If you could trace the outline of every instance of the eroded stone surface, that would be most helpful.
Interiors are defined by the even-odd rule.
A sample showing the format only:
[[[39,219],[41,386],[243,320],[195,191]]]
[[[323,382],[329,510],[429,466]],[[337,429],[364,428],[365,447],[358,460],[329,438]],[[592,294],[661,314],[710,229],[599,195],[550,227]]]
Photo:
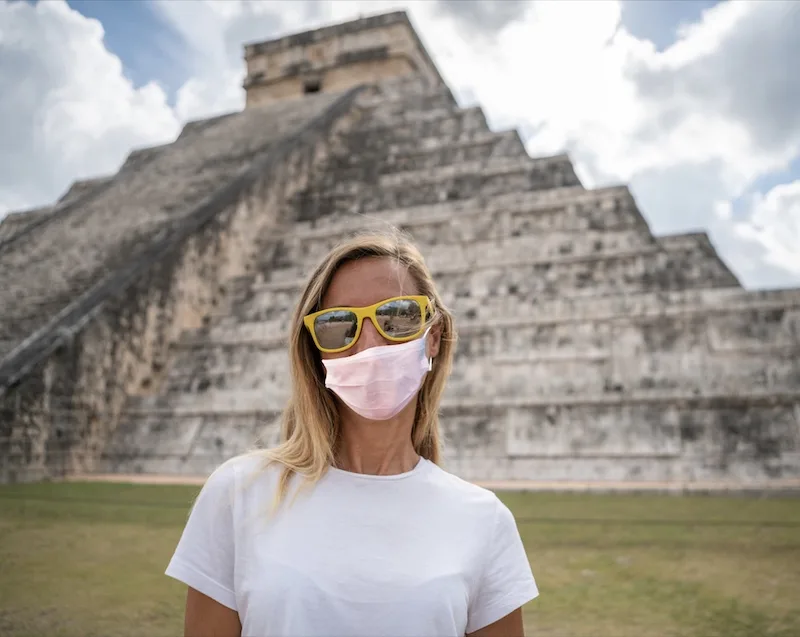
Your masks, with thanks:
[[[425,121],[459,121],[437,110],[428,117],[404,113],[395,97],[383,109],[373,96],[370,106],[384,128],[392,114],[397,125],[384,137],[385,145],[372,138],[361,157],[356,142],[377,126],[365,121],[338,146],[346,162],[331,161],[330,174],[319,176],[311,190],[318,201],[337,202],[331,209],[298,214],[299,220],[276,243],[256,275],[238,280],[231,288],[230,309],[214,314],[210,325],[188,333],[175,348],[175,362],[161,394],[132,404],[132,415],[164,414],[187,420],[209,411],[231,422],[259,413],[271,432],[289,391],[285,354],[288,321],[305,277],[332,246],[354,232],[400,226],[416,239],[460,327],[455,367],[445,398],[443,422],[448,441],[448,466],[468,479],[629,480],[709,480],[725,476],[745,482],[797,474],[800,325],[800,291],[745,292],[702,235],[653,238],[625,187],[586,191],[577,182],[564,184],[552,177],[543,188],[511,179],[495,187],[486,176],[528,174],[532,165],[555,171],[563,158],[523,159],[513,148],[498,155],[492,133],[485,130],[468,142],[455,141],[450,127],[420,149],[402,139],[429,134]],[[463,174],[467,185],[437,199],[436,188],[448,189]],[[423,101],[411,96],[406,109]],[[469,159],[455,151],[469,148]],[[303,194],[292,204],[302,208]],[[365,217],[364,206],[377,208]]]
[[[346,72],[331,75],[331,35],[358,32],[352,25],[309,38],[305,46],[321,46],[315,64],[289,68],[297,41],[256,46],[250,53],[247,111],[187,125],[174,144],[134,151],[113,181],[79,208],[0,257],[0,273],[13,275],[13,284],[1,292],[0,354],[17,344],[105,272],[118,268],[163,231],[180,225],[205,197],[222,188],[292,131],[302,131],[335,101],[327,95],[299,99],[298,90],[315,73],[346,85],[366,67],[381,84],[360,93],[312,143],[300,134],[292,143],[314,151],[285,157],[180,251],[162,262],[116,305],[112,303],[17,389],[5,391],[0,408],[4,475],[27,478],[85,469],[124,472],[207,474],[222,461],[257,444],[274,444],[289,385],[286,339],[291,313],[305,278],[330,248],[352,233],[398,226],[419,244],[459,330],[455,366],[441,409],[448,468],[470,480],[535,480],[665,482],[724,480],[753,485],[800,476],[800,290],[745,291],[702,232],[654,238],[626,186],[585,190],[566,156],[529,158],[514,131],[492,132],[480,108],[459,109],[440,77],[412,70],[428,58],[402,57],[410,41],[404,21],[394,17],[347,42]],[[366,45],[396,37],[387,58]],[[266,110],[253,105],[276,101]]]

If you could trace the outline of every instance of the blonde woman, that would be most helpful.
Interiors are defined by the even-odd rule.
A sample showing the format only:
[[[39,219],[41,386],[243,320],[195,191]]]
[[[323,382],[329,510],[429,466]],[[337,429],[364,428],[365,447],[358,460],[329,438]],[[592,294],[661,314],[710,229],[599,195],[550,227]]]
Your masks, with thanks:
[[[188,585],[184,632],[187,637],[464,637],[512,637],[524,635],[521,606],[539,594],[512,514],[493,493],[459,479],[440,468],[439,405],[452,362],[455,333],[452,316],[441,301],[420,252],[402,235],[359,236],[335,248],[316,269],[303,291],[290,326],[291,395],[283,416],[281,445],[230,459],[212,474],[198,496],[166,574]]]

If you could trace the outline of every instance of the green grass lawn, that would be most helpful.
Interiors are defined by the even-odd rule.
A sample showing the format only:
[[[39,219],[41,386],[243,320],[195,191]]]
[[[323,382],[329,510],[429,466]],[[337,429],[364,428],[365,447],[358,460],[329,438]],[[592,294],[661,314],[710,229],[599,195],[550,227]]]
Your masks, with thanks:
[[[800,635],[800,500],[694,496],[533,494],[513,493],[501,495],[516,515],[542,595],[526,608],[527,635],[606,637],[796,637]],[[68,483],[0,486],[0,635],[64,637],[181,636],[185,586],[162,575],[180,534],[197,487]]]

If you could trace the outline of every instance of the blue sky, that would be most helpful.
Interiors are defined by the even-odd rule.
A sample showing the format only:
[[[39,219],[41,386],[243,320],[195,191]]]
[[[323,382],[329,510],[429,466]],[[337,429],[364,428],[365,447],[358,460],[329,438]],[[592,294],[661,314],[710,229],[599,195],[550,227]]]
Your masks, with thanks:
[[[631,33],[641,38],[646,38],[655,44],[658,50],[663,50],[674,42],[678,28],[684,24],[691,24],[699,19],[703,11],[717,5],[718,1],[704,0],[624,0],[622,4],[622,22]]]
[[[185,63],[187,51],[180,35],[161,17],[149,0],[67,0],[68,5],[86,17],[100,20],[105,32],[105,42],[108,49],[119,57],[122,62],[126,76],[138,87],[155,80],[165,89],[173,106],[177,91],[189,75],[190,69]],[[173,0],[177,2],[191,0]]]

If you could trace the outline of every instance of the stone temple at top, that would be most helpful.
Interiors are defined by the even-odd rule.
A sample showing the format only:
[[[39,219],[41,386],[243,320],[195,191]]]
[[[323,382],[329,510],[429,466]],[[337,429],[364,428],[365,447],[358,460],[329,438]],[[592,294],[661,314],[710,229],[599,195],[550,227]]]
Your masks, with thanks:
[[[467,479],[753,486],[790,484],[800,478],[800,290],[745,291],[702,232],[654,237],[626,185],[584,189],[567,155],[529,157],[516,131],[491,131],[480,108],[460,108],[403,12],[375,16],[245,47],[245,110],[188,124],[172,144],[132,151],[116,174],[77,182],[50,206],[9,214],[0,225],[0,481],[24,481],[90,473],[206,475],[220,463],[255,444],[274,445],[289,382],[285,338],[293,305],[306,276],[328,249],[354,231],[395,226],[409,233],[420,246],[458,325],[455,367],[442,406],[447,469]]]

